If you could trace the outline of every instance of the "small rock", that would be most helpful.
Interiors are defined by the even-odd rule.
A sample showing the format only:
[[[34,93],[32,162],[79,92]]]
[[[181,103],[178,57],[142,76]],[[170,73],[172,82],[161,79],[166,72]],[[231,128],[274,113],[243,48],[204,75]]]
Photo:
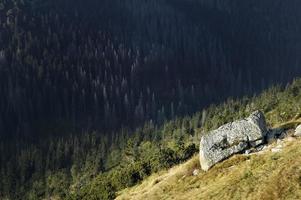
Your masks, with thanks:
[[[299,125],[295,130],[294,136],[299,137],[301,136],[301,125]]]
[[[282,144],[283,142],[279,139],[277,139],[277,144]]]
[[[271,152],[275,153],[280,152],[283,150],[281,148],[275,147],[277,148],[273,148],[272,147]]]
[[[193,172],[193,176],[197,176],[199,174],[199,170],[197,169],[196,168]]]
[[[287,140],[287,141],[291,142],[296,140],[296,139],[292,137],[288,137]]]
[[[263,145],[261,145],[257,147],[254,149],[258,152],[259,151],[265,150],[263,149],[267,146]]]
[[[263,150],[265,150],[269,147],[266,145],[264,145],[262,149]]]
[[[251,150],[251,153],[258,154],[262,154],[266,151],[268,147],[265,145],[261,145],[257,147],[256,147]]]
[[[258,141],[250,142],[250,144],[251,146],[256,147],[259,145],[260,145],[264,142],[261,140],[256,140]]]
[[[249,150],[248,148],[245,152],[245,155],[249,155],[251,152],[250,148]]]

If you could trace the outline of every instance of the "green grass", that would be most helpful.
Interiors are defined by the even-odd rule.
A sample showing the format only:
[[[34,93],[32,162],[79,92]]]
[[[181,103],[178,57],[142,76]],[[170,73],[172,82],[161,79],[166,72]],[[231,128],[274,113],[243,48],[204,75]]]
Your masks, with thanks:
[[[261,154],[245,155],[236,155],[227,160],[218,164],[207,172],[202,172],[197,176],[192,176],[192,171],[199,168],[199,160],[197,155],[187,162],[171,169],[167,171],[163,171],[153,175],[137,186],[124,190],[119,193],[118,200],[137,199],[147,199],[151,200],[160,199],[218,199],[271,199],[301,199],[301,138],[293,141],[284,140],[284,150],[278,153],[274,153],[268,150]],[[277,144],[271,144],[271,148]]]

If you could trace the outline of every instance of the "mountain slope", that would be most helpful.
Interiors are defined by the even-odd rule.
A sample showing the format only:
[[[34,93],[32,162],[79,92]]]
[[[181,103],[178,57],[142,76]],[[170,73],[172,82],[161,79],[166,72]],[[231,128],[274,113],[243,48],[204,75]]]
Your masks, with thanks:
[[[251,155],[237,155],[217,165],[207,172],[200,172],[197,176],[193,176],[193,170],[199,168],[199,160],[197,155],[187,162],[171,169],[167,171],[161,172],[150,177],[141,184],[137,186],[123,191],[119,193],[118,200],[135,199],[228,199],[301,199],[301,149],[299,148],[301,144],[301,139],[297,139],[289,137],[281,141],[275,142],[268,147],[266,151]],[[272,152],[273,147],[281,145],[284,149],[279,152]]]
[[[50,199],[54,197],[58,199],[81,199],[85,200],[98,199],[112,199],[116,197],[118,191],[134,186],[153,174],[184,162],[196,152],[201,136],[207,132],[217,128],[223,124],[246,117],[254,110],[262,110],[265,114],[269,127],[291,129],[301,122],[301,79],[297,79],[285,87],[276,86],[264,91],[260,96],[247,97],[237,100],[230,99],[222,104],[218,105],[213,105],[193,115],[165,122],[163,126],[156,126],[152,124],[147,124],[129,135],[123,133],[118,137],[112,137],[113,143],[109,144],[106,137],[101,137],[96,133],[86,134],[76,137],[72,135],[63,139],[45,138],[35,145],[27,141],[19,140],[9,143],[0,140],[0,165],[0,199]],[[180,191],[179,195],[184,194],[182,188],[186,190],[192,186],[189,181],[193,181],[188,178],[183,185],[177,181],[182,174],[177,175],[177,171],[174,171],[173,176],[167,174],[163,177],[171,177],[172,185],[166,188],[164,195],[170,195],[174,191]],[[145,189],[149,194],[148,200],[158,188],[145,185]],[[206,176],[211,177],[215,177],[216,173],[209,172]],[[131,194],[133,190],[127,190],[122,196]],[[144,194],[138,185],[137,194]],[[152,182],[143,182],[143,185]],[[212,185],[213,190],[218,189]],[[139,195],[136,199],[143,198]],[[195,192],[200,193],[198,188]],[[198,163],[197,158],[194,163]],[[160,195],[160,199],[165,197]],[[300,156],[297,154],[292,157]],[[202,180],[201,178],[194,181]]]
[[[301,21],[301,0],[264,0],[244,1],[236,0],[37,0],[0,0],[0,199],[22,200],[27,199],[77,199],[86,200],[115,198],[116,192],[140,183],[152,174],[187,161],[197,152],[200,137],[207,132],[227,122],[244,117],[259,109],[266,113],[270,124],[281,123],[301,114],[301,79],[284,89],[284,84],[301,75],[300,61],[301,43]],[[253,95],[274,84],[280,84],[257,97]],[[227,100],[224,104],[214,105]]]
[[[194,170],[200,170],[198,154],[190,160],[167,171],[162,171],[151,176],[140,184],[134,187],[126,189],[118,193],[117,199],[121,200],[134,199],[300,199],[301,191],[301,151],[299,147],[301,143],[301,139],[288,136],[282,140],[278,140],[270,143],[265,150],[256,154],[248,155],[236,155],[218,164],[207,172],[200,172],[197,176],[193,176]],[[255,107],[264,111],[268,126],[274,129],[282,129],[286,130],[287,135],[291,135],[295,127],[301,123],[301,113],[299,109],[301,104],[300,79],[287,86],[281,93],[276,87],[264,92],[259,97],[254,97],[247,105],[243,106],[243,112],[250,110],[254,110]],[[208,123],[221,122],[206,130],[212,130],[223,124],[240,118],[241,111],[237,111],[233,113],[237,117],[231,117],[229,110],[237,109],[237,105],[229,103],[222,104],[219,110],[209,117]]]

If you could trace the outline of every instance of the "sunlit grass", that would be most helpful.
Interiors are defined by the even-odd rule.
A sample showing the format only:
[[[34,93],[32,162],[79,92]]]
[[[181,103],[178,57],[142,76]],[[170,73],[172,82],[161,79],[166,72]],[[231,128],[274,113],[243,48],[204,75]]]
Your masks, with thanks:
[[[119,192],[119,197],[116,199],[184,199],[224,199],[301,199],[301,147],[301,138],[293,141],[285,140],[285,146],[281,152],[273,153],[270,149],[262,153],[250,155],[236,155],[216,165],[206,173],[201,171],[198,176],[192,176],[193,169],[200,169],[198,156],[194,157],[187,162],[177,166],[167,171],[162,171],[149,177],[139,185]],[[207,132],[227,122],[242,118],[248,115],[250,111],[259,109],[265,113],[268,128],[288,130],[291,132],[297,125],[301,124],[301,95],[299,91],[301,80],[297,79],[293,83],[283,91],[278,87],[272,88],[258,96],[253,98],[249,103],[243,106],[239,102],[231,101],[216,107],[211,107],[204,129]],[[275,140],[270,148],[277,145]],[[237,111],[233,108],[239,108]]]
[[[193,170],[199,168],[199,160],[197,155],[187,162],[171,169],[167,171],[163,171],[148,178],[141,184],[129,189],[120,192],[118,199],[184,199],[255,199],[301,199],[301,138],[293,141],[285,141],[282,152],[274,153],[269,150],[261,154],[245,155],[236,155],[225,161],[218,164],[206,173],[201,171],[197,177],[192,175]],[[276,145],[275,142],[270,148]]]

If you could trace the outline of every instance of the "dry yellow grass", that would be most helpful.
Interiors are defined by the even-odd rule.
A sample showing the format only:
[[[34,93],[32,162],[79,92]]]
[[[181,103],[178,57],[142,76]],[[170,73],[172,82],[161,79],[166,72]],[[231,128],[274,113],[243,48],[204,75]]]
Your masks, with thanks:
[[[297,127],[300,123],[301,125],[301,118],[297,119],[294,119],[287,122],[276,125],[274,128],[290,129]]]
[[[193,157],[192,159],[185,163],[175,167],[167,171],[163,171],[153,175],[137,186],[124,190],[119,193],[118,200],[126,200],[131,199],[136,200],[145,199],[149,200],[164,199],[190,200],[209,199],[252,199],[257,200],[261,199],[265,200],[272,199],[301,199],[301,139],[290,141],[285,139],[282,152],[274,153],[269,150],[258,154],[248,155],[236,155],[227,160],[218,164],[207,172],[200,171],[199,176],[192,176],[193,169],[199,168],[199,161],[198,156]],[[278,144],[274,143],[271,148]]]

